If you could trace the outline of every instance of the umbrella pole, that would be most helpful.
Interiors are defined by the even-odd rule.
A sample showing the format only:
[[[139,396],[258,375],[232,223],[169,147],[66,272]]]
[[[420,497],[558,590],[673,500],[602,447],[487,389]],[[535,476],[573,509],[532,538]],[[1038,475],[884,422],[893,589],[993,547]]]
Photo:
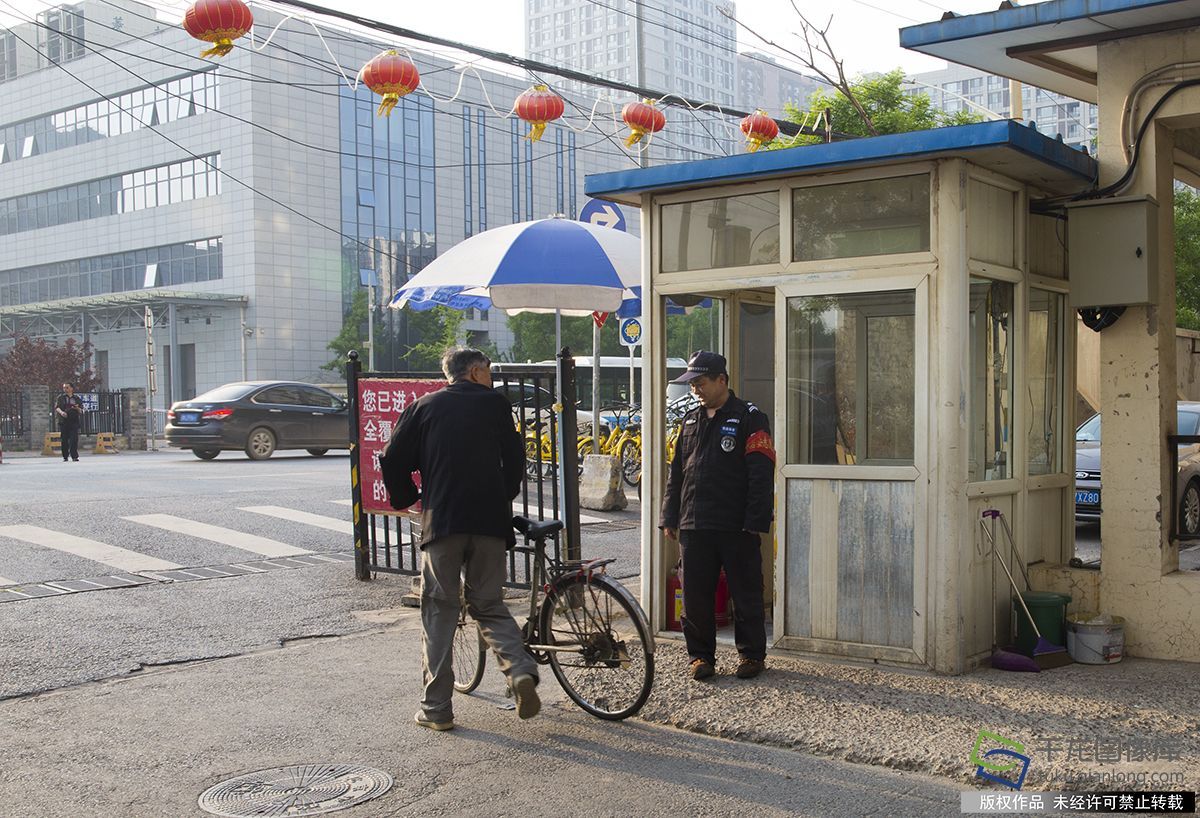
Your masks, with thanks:
[[[562,349],[561,322],[561,311],[557,309],[555,311],[555,345],[556,353]]]
[[[598,455],[601,453],[600,446],[600,433],[601,427],[599,397],[600,391],[599,384],[601,372],[600,352],[601,334],[601,325],[593,319],[593,348],[592,352],[593,366],[591,391],[592,409],[592,428],[593,453]]]

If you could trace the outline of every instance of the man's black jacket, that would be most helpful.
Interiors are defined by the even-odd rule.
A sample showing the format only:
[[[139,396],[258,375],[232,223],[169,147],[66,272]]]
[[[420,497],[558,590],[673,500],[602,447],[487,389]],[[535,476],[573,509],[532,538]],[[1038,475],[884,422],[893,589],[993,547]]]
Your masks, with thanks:
[[[674,529],[765,532],[770,530],[773,512],[775,454],[767,416],[754,405],[738,398],[732,393],[711,419],[702,405],[685,414],[670,469],[661,515],[661,526]]]
[[[420,398],[403,412],[379,463],[392,507],[399,510],[422,500],[421,545],[451,534],[476,534],[502,538],[510,545],[515,544],[511,503],[520,490],[524,466],[524,451],[508,400],[491,388],[469,381],[460,381]],[[410,477],[415,470],[421,473],[420,493]]]

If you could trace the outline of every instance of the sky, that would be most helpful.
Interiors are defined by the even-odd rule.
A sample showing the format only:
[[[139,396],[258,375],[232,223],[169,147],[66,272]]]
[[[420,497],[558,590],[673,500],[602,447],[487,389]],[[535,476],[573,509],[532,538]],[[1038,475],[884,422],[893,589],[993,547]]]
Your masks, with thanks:
[[[901,27],[938,20],[946,9],[965,14],[996,10],[1000,0],[795,0],[811,21],[821,25],[832,18],[829,36],[837,54],[842,58],[848,75],[901,68],[910,73],[944,68],[945,62],[899,48],[898,31]],[[508,53],[524,55],[524,0],[311,0],[317,4],[335,7],[410,29]],[[736,16],[740,22],[784,46],[799,50],[798,22],[790,0],[736,0]],[[183,0],[142,0],[167,12],[159,15],[165,18],[180,17],[188,3]],[[4,0],[29,15],[45,9],[53,0]],[[746,31],[739,28],[739,50],[770,51]],[[11,25],[13,18],[0,3],[0,25]],[[658,0],[643,0],[650,5]]]

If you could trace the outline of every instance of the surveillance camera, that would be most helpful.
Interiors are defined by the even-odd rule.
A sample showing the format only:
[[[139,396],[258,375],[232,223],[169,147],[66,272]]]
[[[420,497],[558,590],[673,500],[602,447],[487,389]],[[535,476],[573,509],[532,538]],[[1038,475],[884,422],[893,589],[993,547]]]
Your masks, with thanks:
[[[254,329],[249,327],[244,327],[243,332],[246,337],[252,337],[254,334]]]

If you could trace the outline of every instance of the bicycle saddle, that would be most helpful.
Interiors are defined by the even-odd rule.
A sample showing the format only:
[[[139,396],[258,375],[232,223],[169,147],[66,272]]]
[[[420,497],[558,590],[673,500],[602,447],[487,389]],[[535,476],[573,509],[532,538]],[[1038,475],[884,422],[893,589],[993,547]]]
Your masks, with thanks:
[[[522,516],[513,516],[512,523],[516,530],[531,539],[541,540],[564,528],[563,521],[557,520],[535,521]]]

